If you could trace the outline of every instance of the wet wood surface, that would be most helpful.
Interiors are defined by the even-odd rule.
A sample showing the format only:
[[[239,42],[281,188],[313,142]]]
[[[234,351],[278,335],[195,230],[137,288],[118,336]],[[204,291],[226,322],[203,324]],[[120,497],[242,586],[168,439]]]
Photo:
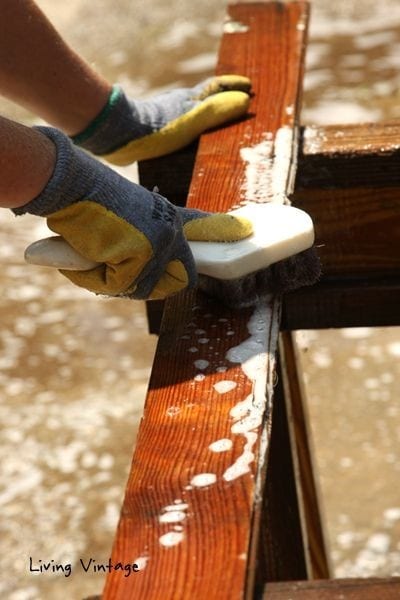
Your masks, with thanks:
[[[280,307],[280,300],[272,298],[255,312],[251,309],[233,312],[213,301],[194,293],[179,296],[167,302],[158,346],[112,556],[113,564],[140,563],[141,569],[128,577],[115,570],[107,577],[103,600],[155,600],[253,598],[261,500],[271,425],[272,396]],[[289,191],[293,179],[291,155],[295,153],[295,126],[298,113],[308,6],[303,2],[272,3],[235,5],[228,8],[232,32],[222,37],[217,73],[236,72],[253,78],[254,95],[248,118],[202,136],[199,147],[189,195],[189,204],[206,210],[225,211],[243,200],[246,165],[240,153],[241,148],[251,148],[264,142],[273,143],[279,130],[286,128],[285,160],[280,175],[282,195]],[[215,442],[226,451],[217,452]]]

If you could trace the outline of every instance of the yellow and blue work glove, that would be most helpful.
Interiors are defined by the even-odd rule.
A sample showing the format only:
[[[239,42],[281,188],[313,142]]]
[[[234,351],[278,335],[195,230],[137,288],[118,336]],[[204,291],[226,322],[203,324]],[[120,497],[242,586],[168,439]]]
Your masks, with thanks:
[[[45,217],[50,229],[63,237],[83,256],[102,264],[86,272],[60,271],[74,283],[98,294],[145,299],[161,299],[176,293],[185,288],[196,286],[197,278],[194,262],[187,240],[232,241],[244,238],[251,234],[252,227],[249,221],[224,214],[211,214],[200,211],[176,207],[163,197],[127,180],[105,165],[73,145],[67,136],[54,128],[38,127],[38,131],[52,140],[56,147],[56,162],[54,171],[45,188],[38,197],[22,207],[14,209],[15,214],[29,213]]]
[[[106,105],[84,131],[72,137],[73,142],[96,155],[100,155],[110,162],[117,165],[127,165],[133,162],[158,157],[179,150],[196,139],[205,131],[243,116],[248,109],[251,84],[248,78],[237,75],[223,75],[208,79],[192,88],[183,88],[167,92],[146,101],[130,101],[119,86],[113,87]]]

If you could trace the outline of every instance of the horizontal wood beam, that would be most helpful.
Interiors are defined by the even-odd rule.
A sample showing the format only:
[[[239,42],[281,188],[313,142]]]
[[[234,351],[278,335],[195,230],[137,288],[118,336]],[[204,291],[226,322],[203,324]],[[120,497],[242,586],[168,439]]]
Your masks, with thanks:
[[[273,583],[267,584],[264,591],[263,600],[338,600],[342,599],[351,600],[398,600],[400,597],[400,577],[382,579],[377,578],[367,579],[345,579],[310,581],[304,581],[280,583]]]
[[[369,124],[304,128],[302,132],[295,189],[291,199],[294,205],[304,209],[313,217],[316,233],[316,243],[323,267],[323,276],[320,283],[310,289],[305,288],[286,295],[284,301],[282,327],[286,329],[335,327],[400,325],[399,307],[400,295],[400,123],[395,123]]]
[[[329,277],[344,278],[349,276],[366,277],[397,275],[400,264],[400,123],[386,123],[304,128],[301,140],[295,189],[292,199],[294,204],[310,213],[314,220],[316,231],[316,241],[323,264],[324,276]]]
[[[302,154],[307,157],[318,156],[349,156],[353,155],[374,156],[390,156],[400,151],[400,122],[395,120],[390,122],[379,122],[354,124],[319,126],[307,126],[302,129]]]
[[[400,277],[388,278],[341,280],[324,280],[309,288],[303,288],[286,294],[283,300],[281,328],[285,330],[372,326],[400,326]]]
[[[358,277],[394,276],[399,272],[400,264],[400,187],[371,187],[356,187],[343,189],[333,188],[305,188],[296,190],[292,200],[295,205],[307,211],[313,219],[316,233],[316,243],[322,262],[324,276],[337,278]],[[400,159],[398,166],[400,172]]]

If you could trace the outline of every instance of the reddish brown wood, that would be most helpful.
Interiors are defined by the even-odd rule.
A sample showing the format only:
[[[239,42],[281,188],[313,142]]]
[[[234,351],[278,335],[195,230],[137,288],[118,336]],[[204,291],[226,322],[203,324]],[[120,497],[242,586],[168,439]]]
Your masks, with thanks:
[[[387,156],[400,151],[400,122],[391,122],[336,125],[304,127],[302,151],[305,156],[310,156],[324,155],[330,157],[334,155],[373,155],[378,156],[383,155]]]
[[[114,563],[127,563],[144,556],[148,558],[145,568],[127,578],[115,570],[107,579],[103,600],[151,600],[249,598],[253,595],[255,553],[257,548],[261,492],[265,466],[264,457],[270,430],[270,397],[260,405],[265,412],[262,424],[253,428],[257,435],[250,472],[226,482],[221,474],[243,454],[245,440],[243,435],[232,435],[229,411],[257,388],[256,399],[273,379],[280,304],[274,298],[265,310],[271,311],[268,328],[264,333],[269,356],[254,381],[248,379],[240,365],[227,361],[226,351],[249,338],[248,324],[252,311],[232,312],[199,295],[182,295],[168,302],[131,470],[112,556]],[[207,210],[226,210],[241,200],[244,166],[239,153],[241,147],[254,145],[265,139],[266,131],[273,139],[279,127],[293,127],[297,118],[305,33],[306,3],[273,3],[236,5],[229,8],[230,18],[248,28],[248,33],[224,34],[220,51],[218,72],[236,72],[252,77],[255,92],[250,118],[202,136],[189,197],[190,204]],[[167,548],[160,543],[160,536],[172,531],[175,525],[159,522],[165,508],[178,500],[187,504],[186,517],[179,525],[183,527],[183,541]],[[192,477],[202,473],[214,473],[217,477],[215,484],[202,488],[188,488]],[[234,445],[229,452],[210,452],[209,444],[221,438],[231,439]],[[231,380],[237,385],[226,393],[218,393],[213,384],[222,380]],[[197,369],[194,360],[208,360],[208,367]],[[290,159],[287,165],[286,180],[289,186]],[[222,374],[217,368],[225,365],[228,370]],[[204,373],[204,379],[194,377]]]
[[[263,600],[398,600],[400,597],[400,578],[396,577],[388,579],[345,579],[314,581],[308,581],[281,583],[275,583],[267,584],[264,591]]]

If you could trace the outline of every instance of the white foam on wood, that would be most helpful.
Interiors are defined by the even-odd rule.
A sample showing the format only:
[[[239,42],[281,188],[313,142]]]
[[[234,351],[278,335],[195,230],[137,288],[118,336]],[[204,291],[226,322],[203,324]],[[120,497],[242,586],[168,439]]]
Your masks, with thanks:
[[[233,443],[231,439],[227,438],[223,438],[214,442],[209,445],[209,449],[213,452],[219,453],[220,452],[225,452],[231,449],[233,445]]]
[[[290,179],[292,171],[291,167],[293,160],[293,143],[295,131],[292,127],[287,126],[277,129],[274,139],[272,132],[266,132],[262,141],[254,146],[242,148],[239,155],[246,164],[244,171],[245,177],[242,187],[242,191],[244,203],[262,203],[266,202],[287,203],[286,197],[293,183]]]
[[[172,531],[160,536],[159,541],[162,546],[169,547],[175,546],[183,541],[184,537],[184,532]]]
[[[192,478],[190,482],[191,486],[196,487],[205,487],[211,485],[215,483],[217,479],[217,476],[213,473],[203,473],[196,475]]]
[[[233,381],[229,380],[221,380],[223,381],[219,381],[213,385],[214,389],[220,394],[224,394],[229,392],[235,388],[237,387],[237,383]]]

